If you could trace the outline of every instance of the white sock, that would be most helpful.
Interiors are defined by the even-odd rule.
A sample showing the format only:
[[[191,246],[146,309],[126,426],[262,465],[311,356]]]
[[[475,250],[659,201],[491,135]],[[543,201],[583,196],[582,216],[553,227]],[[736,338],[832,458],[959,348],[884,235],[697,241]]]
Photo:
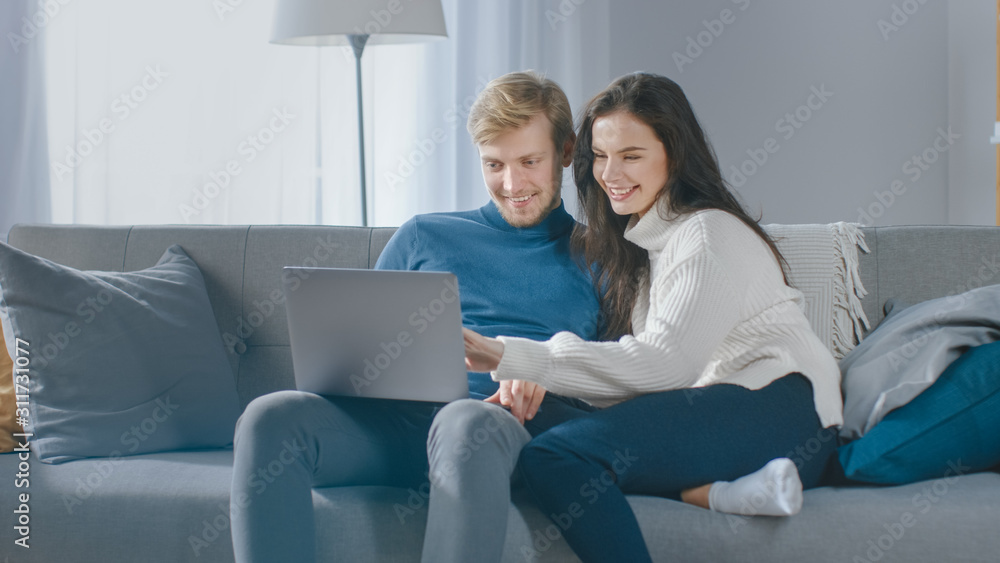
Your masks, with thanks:
[[[709,505],[712,510],[725,513],[747,515],[789,516],[798,513],[802,505],[802,486],[795,464],[789,458],[776,458],[759,470],[731,482],[715,481],[709,491]]]

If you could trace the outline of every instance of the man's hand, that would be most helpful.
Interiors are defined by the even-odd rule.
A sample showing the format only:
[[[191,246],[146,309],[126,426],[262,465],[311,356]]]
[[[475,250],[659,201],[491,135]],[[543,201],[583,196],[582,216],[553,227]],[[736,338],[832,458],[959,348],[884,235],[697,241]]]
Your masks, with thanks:
[[[546,393],[546,388],[532,382],[520,380],[505,380],[500,382],[500,389],[493,395],[484,400],[510,408],[510,412],[516,417],[521,424],[534,417]]]
[[[465,346],[466,362],[467,367],[470,371],[481,372],[491,372],[497,369],[504,351],[504,344],[497,339],[483,336],[463,326],[463,334]]]

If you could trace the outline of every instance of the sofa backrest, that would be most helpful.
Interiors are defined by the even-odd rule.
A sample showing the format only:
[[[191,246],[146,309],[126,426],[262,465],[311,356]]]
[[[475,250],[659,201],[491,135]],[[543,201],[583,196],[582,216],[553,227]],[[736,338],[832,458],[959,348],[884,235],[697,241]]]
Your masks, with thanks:
[[[295,387],[281,286],[281,268],[290,265],[301,266],[371,268],[395,229],[324,226],[138,226],[16,225],[9,231],[8,244],[67,266],[87,270],[130,271],[153,266],[168,246],[179,243],[201,268],[244,406],[258,395]],[[881,306],[893,296],[914,303],[1000,282],[1000,227],[903,226],[862,228],[870,252],[860,254],[860,274],[868,293],[861,302],[873,328],[882,317]]]
[[[882,307],[889,298],[898,298],[909,304],[916,304],[934,298],[957,294],[979,287],[1000,283],[1000,226],[887,226],[862,229],[870,254],[860,253],[860,272],[863,284],[868,293],[863,300],[864,311],[874,327],[884,316]]]
[[[144,226],[28,225],[16,225],[8,233],[8,243],[25,251],[71,267],[85,270],[132,271],[153,266],[169,245],[179,244],[199,266],[203,274],[243,406],[257,396],[277,390],[294,388],[294,383],[281,281],[282,267],[287,265],[356,268],[371,268],[395,229],[326,226]]]

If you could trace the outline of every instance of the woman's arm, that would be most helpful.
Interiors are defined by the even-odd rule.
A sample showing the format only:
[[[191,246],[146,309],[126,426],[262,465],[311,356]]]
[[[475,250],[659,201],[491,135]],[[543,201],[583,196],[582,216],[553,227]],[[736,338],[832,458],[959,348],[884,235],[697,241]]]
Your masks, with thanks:
[[[520,380],[505,380],[500,382],[500,389],[493,395],[484,400],[510,408],[510,412],[523,424],[526,419],[532,419],[540,406],[547,390],[536,383]],[[483,336],[467,328],[463,328],[463,335],[465,344],[467,368],[471,371],[484,372],[492,371],[496,369],[503,354],[504,345],[496,339]]]
[[[561,332],[545,343],[520,338],[500,337],[499,342],[503,344],[502,357],[492,375],[495,380],[522,379],[538,383],[552,392],[585,399],[620,399],[646,393],[694,386],[722,341],[739,321],[741,290],[731,278],[726,265],[709,250],[695,246],[657,275],[650,283],[651,300],[644,327],[633,327],[636,336],[628,335],[615,342],[587,342],[570,333]]]

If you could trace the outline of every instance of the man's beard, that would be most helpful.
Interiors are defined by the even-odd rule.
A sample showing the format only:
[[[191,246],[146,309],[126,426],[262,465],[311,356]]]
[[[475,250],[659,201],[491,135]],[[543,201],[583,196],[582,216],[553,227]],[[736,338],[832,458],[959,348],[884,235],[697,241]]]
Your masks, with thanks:
[[[529,217],[531,218],[516,214],[511,214],[506,206],[497,203],[497,207],[503,219],[509,224],[514,227],[521,228],[528,228],[536,226],[545,220],[552,211],[556,209],[561,201],[562,177],[563,168],[557,163],[557,169],[554,174],[550,201],[549,199],[535,217]]]

